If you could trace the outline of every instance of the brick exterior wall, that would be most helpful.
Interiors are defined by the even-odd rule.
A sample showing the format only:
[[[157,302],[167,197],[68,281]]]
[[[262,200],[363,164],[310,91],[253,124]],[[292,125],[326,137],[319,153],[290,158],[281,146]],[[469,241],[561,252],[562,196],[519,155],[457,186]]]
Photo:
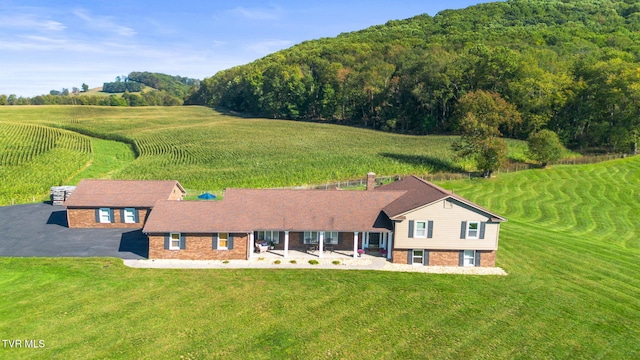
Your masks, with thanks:
[[[429,266],[459,266],[459,256],[460,250],[429,250]]]
[[[398,250],[393,250],[392,253],[392,261],[393,263],[402,264],[408,264],[408,249],[402,249]]]
[[[137,209],[139,215],[137,223],[125,223],[121,222],[121,212],[125,209],[115,208],[113,209],[114,217],[112,223],[102,223],[96,222],[96,214],[95,216],[96,209],[92,208],[86,209],[67,209],[67,219],[69,228],[127,228],[138,229],[143,227],[150,209],[142,208]]]
[[[183,234],[185,237],[185,250],[165,250],[164,245],[165,234],[157,234],[149,235],[149,259],[170,259],[193,260],[247,260],[247,248],[248,238],[247,234],[242,234],[236,233],[232,234],[234,238],[234,247],[230,250],[216,250],[212,249],[212,234]]]
[[[429,250],[429,266],[459,266],[459,256],[460,250]],[[480,262],[480,267],[495,267],[496,255],[496,251],[482,250],[484,251],[478,251],[481,253]],[[400,264],[408,264],[408,249],[400,249],[398,250],[393,250],[392,255],[392,262]]]
[[[492,251],[480,251],[481,253],[481,257],[480,266],[483,267],[495,267],[496,257],[496,251],[494,250]]]

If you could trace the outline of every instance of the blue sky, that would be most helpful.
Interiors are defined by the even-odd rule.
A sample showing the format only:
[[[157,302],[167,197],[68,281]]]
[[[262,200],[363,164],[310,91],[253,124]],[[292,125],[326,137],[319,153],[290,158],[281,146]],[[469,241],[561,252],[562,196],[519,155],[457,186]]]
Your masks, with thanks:
[[[134,71],[150,71],[202,79],[213,75],[218,71],[253,61],[275,51],[287,48],[303,41],[326,37],[333,37],[343,32],[359,30],[394,19],[402,19],[425,13],[433,15],[444,9],[462,8],[485,1],[474,0],[426,1],[411,0],[397,1],[376,0],[362,1],[311,0],[305,1],[280,0],[270,1],[170,1],[102,0],[80,1],[48,0],[0,0],[0,94],[16,94],[21,97],[48,93],[53,89],[80,87],[84,82],[93,88]]]

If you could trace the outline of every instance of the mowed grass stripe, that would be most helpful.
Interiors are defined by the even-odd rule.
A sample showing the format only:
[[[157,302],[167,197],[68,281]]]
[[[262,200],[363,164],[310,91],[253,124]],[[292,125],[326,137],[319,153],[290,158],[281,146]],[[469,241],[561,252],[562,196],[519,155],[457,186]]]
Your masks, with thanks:
[[[590,252],[585,250],[584,244],[575,245],[565,240],[557,241],[555,236],[547,233],[538,235],[542,238],[546,237],[543,242],[541,238],[535,239],[530,234],[529,241],[524,246],[531,249],[533,253],[548,251],[551,256],[545,258],[543,262],[535,262],[549,269],[544,273],[552,275],[569,278],[575,281],[579,280],[586,284],[592,284],[599,283],[598,287],[607,291],[601,295],[610,296],[615,293],[624,298],[619,300],[624,303],[640,297],[640,281],[632,276],[625,274],[624,271],[627,267],[618,264],[612,265],[612,261],[620,261],[628,266],[633,266],[634,255],[627,258],[621,256],[600,258],[600,253],[596,250]],[[599,244],[593,244],[596,249]],[[606,284],[601,281],[607,279]],[[619,291],[624,288],[624,292]]]
[[[545,170],[525,171],[519,173],[503,174],[500,178],[491,180],[485,183],[481,192],[467,191],[474,183],[482,180],[461,181],[454,184],[445,183],[445,187],[454,187],[456,192],[490,208],[508,218],[525,220],[539,226],[549,227],[553,229],[571,231],[577,235],[590,234],[605,240],[623,244],[637,239],[640,228],[637,222],[624,217],[624,213],[640,213],[640,202],[633,200],[638,181],[634,181],[635,175],[628,181],[624,173],[636,171],[640,157],[612,161],[601,166],[592,165],[560,166]],[[622,168],[615,171],[608,170],[611,162],[618,165]],[[547,213],[548,219],[542,215]]]

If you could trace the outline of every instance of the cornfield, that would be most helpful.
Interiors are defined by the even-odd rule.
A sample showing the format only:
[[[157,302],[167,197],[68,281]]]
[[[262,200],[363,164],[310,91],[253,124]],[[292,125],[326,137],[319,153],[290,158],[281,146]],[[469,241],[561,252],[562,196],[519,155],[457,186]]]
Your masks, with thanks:
[[[16,202],[26,202],[42,198],[51,186],[61,184],[86,165],[91,158],[91,142],[89,138],[69,131],[38,125],[22,124],[0,123],[0,178],[2,182],[0,189],[0,206]]]
[[[468,164],[455,157],[450,145],[456,137],[444,136],[419,136],[401,135],[344,126],[316,123],[261,119],[246,119],[224,115],[205,107],[171,107],[123,108],[56,106],[20,107],[0,106],[0,175],[6,180],[0,188],[0,204],[6,204],[13,199],[17,202],[31,201],[33,196],[43,196],[51,185],[73,185],[81,176],[129,179],[177,179],[187,188],[196,191],[218,191],[230,187],[283,187],[316,184],[362,178],[368,172],[373,171],[379,175],[453,173],[468,170]],[[126,142],[133,145],[138,158],[123,161],[127,154],[111,154],[113,148],[100,148],[93,137]],[[512,158],[522,158],[523,142],[508,141]],[[104,161],[102,167],[96,165],[100,158],[109,156],[119,159]],[[88,170],[78,173],[91,159],[92,165]]]

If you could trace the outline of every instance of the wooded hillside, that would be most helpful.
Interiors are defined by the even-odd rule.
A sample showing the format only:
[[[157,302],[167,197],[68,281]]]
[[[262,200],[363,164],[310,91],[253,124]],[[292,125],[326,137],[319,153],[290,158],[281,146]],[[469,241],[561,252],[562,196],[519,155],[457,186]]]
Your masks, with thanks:
[[[532,132],[546,128],[556,131],[564,143],[575,148],[597,147],[626,152],[633,148],[640,131],[640,32],[640,5],[637,1],[595,0],[562,1],[554,0],[511,0],[478,5],[461,10],[443,11],[432,17],[427,14],[329,38],[305,42],[248,64],[223,71],[203,81],[198,91],[188,99],[188,103],[216,106],[272,118],[328,120],[390,131],[419,134],[457,132],[456,103],[464,94],[478,90],[495,92],[521,112],[522,121],[506,135],[524,139]]]

